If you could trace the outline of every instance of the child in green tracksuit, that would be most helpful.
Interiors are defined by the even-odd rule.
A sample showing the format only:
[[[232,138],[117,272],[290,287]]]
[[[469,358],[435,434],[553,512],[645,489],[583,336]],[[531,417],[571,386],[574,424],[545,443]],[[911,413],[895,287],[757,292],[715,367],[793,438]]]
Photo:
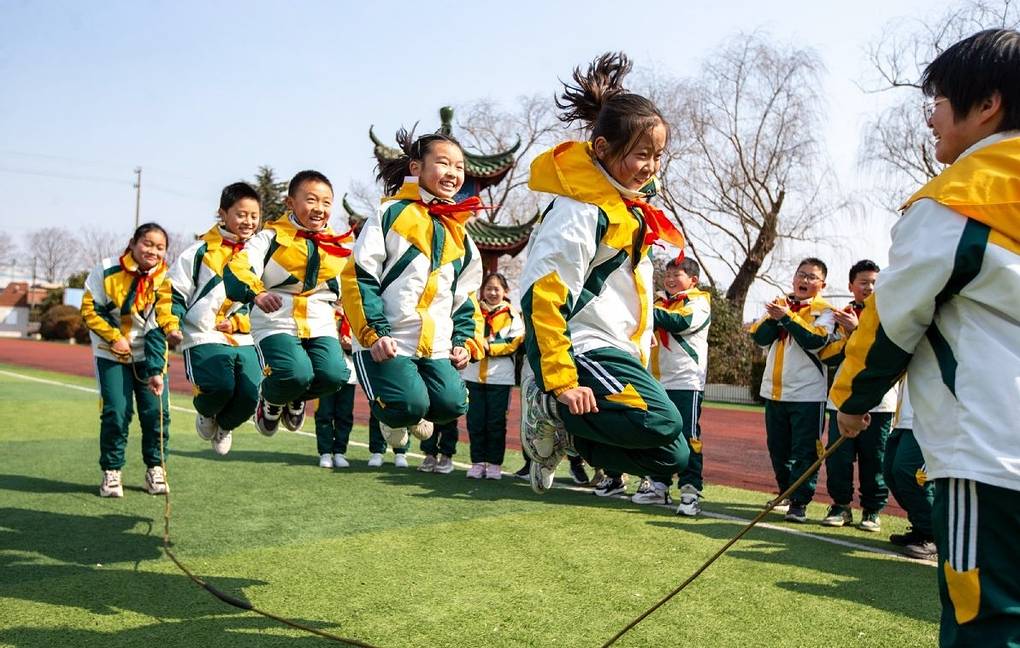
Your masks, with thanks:
[[[903,552],[910,557],[927,560],[937,559],[932,522],[932,506],[934,498],[934,482],[927,478],[925,459],[913,432],[913,414],[907,387],[907,378],[903,379],[898,388],[899,400],[893,429],[888,440],[884,459],[883,474],[889,489],[899,504],[906,512],[912,526],[905,534],[890,534],[889,541],[903,548]]]
[[[410,434],[422,440],[432,436],[434,423],[445,424],[467,412],[467,391],[458,371],[483,356],[482,319],[474,296],[481,282],[482,265],[479,253],[464,224],[482,206],[477,196],[455,203],[464,182],[464,154],[459,144],[451,137],[438,133],[421,136],[412,142],[404,130],[397,136],[404,152],[399,158],[380,164],[379,175],[388,194],[377,213],[368,218],[357,237],[352,260],[343,273],[343,308],[351,323],[355,363],[359,381],[384,436],[394,449],[407,445]]]
[[[195,426],[200,439],[210,441],[215,454],[226,455],[232,446],[232,431],[251,417],[255,409],[262,375],[251,334],[248,305],[234,302],[227,298],[223,282],[224,269],[231,259],[257,230],[260,222],[260,198],[254,188],[242,181],[223,188],[218,214],[220,222],[180,254],[170,272],[172,284],[173,312],[180,321],[184,337],[182,348],[187,376],[195,392],[193,403],[197,412]]]
[[[538,156],[532,163],[528,184],[531,189],[553,197],[531,239],[521,281],[521,305],[526,327],[524,347],[534,375],[522,380],[522,446],[531,459],[530,485],[537,494],[549,491],[557,467],[567,452],[576,452],[590,464],[610,472],[655,475],[680,473],[687,465],[689,450],[682,433],[682,415],[646,368],[653,334],[653,287],[650,246],[660,239],[682,249],[684,237],[662,212],[647,202],[655,191],[660,160],[668,138],[669,124],[651,100],[623,89],[621,85],[632,64],[623,54],[605,54],[591,63],[586,72],[574,70],[574,85],[566,84],[559,100],[564,122],[581,122],[590,131],[588,141],[566,141]]]
[[[711,297],[709,293],[697,289],[701,267],[693,258],[672,259],[667,265],[663,276],[666,295],[656,298],[654,316],[658,344],[652,349],[649,368],[653,376],[662,383],[668,396],[683,416],[683,435],[690,449],[690,459],[686,468],[678,477],[681,499],[677,511],[678,515],[695,516],[701,511],[700,500],[703,484],[703,462],[700,418],[708,365],[708,336],[711,320]],[[673,475],[650,475],[644,479],[632,499],[635,504],[670,503],[669,488]]]
[[[890,390],[879,404],[871,410],[871,423],[866,431],[854,439],[848,439],[826,459],[827,480],[826,486],[833,503],[820,523],[825,526],[839,527],[853,523],[851,504],[853,493],[854,462],[858,464],[860,503],[863,510],[859,528],[873,533],[880,530],[880,512],[887,504],[888,490],[883,474],[883,465],[886,445],[897,400],[897,389]],[[823,354],[828,368],[836,370],[843,359],[843,350],[847,340],[857,325],[867,297],[872,294],[880,269],[873,261],[865,259],[854,264],[849,271],[849,288],[855,300],[843,310],[834,312],[839,337],[826,348]],[[830,445],[840,437],[834,407],[828,402],[829,440]]]
[[[809,257],[799,263],[793,279],[793,292],[766,305],[766,315],[751,326],[752,339],[758,344],[769,349],[760,394],[765,400],[765,420],[768,448],[779,491],[783,493],[822,455],[821,436],[823,431],[828,372],[819,355],[831,341],[835,324],[833,310],[820,294],[825,285],[827,267],[820,259]],[[807,521],[806,507],[814,495],[816,477],[812,476],[791,496],[790,501],[779,502],[775,510],[786,513],[786,520],[803,523]]]
[[[101,497],[123,497],[121,470],[125,462],[124,452],[133,411],[132,400],[136,401],[142,432],[142,455],[146,466],[145,487],[150,494],[167,493],[168,487],[163,469],[170,423],[168,393],[165,377],[167,364],[167,343],[181,341],[178,318],[171,312],[171,285],[164,260],[168,238],[165,229],[154,223],[146,223],[137,228],[121,257],[105,259],[87,276],[81,309],[83,320],[89,329],[101,399],[100,464],[103,475],[99,493]]]
[[[467,423],[472,464],[467,473],[468,478],[501,479],[506,439],[506,421],[511,391],[515,381],[514,354],[523,342],[524,326],[522,318],[506,297],[510,287],[505,277],[498,273],[492,273],[483,280],[481,291],[481,307],[484,320],[484,333],[487,344],[485,355],[478,363],[472,363],[461,372],[470,396]]]
[[[307,170],[297,173],[289,184],[286,200],[288,212],[277,220],[266,222],[262,231],[251,238],[240,253],[234,255],[223,274],[226,293],[231,300],[256,306],[251,313],[252,330],[264,376],[255,413],[256,426],[266,437],[275,434],[281,419],[286,429],[298,431],[305,420],[305,402],[337,391],[348,380],[349,372],[338,339],[334,309],[340,298],[340,275],[351,251],[346,245],[352,240],[348,234],[336,235],[328,225],[334,198],[329,179],[317,171]]]
[[[851,438],[869,426],[869,411],[908,369],[916,439],[924,455],[927,476],[935,483],[932,522],[939,563],[938,583],[942,607],[939,644],[944,647],[1020,646],[1020,556],[1015,543],[1020,534],[1020,379],[1020,73],[1020,32],[1000,29],[980,32],[945,49],[925,68],[920,85],[929,102],[926,106],[927,124],[935,137],[934,156],[941,163],[950,165],[907,200],[892,231],[889,262],[846,348],[844,360],[831,391],[841,433]]]

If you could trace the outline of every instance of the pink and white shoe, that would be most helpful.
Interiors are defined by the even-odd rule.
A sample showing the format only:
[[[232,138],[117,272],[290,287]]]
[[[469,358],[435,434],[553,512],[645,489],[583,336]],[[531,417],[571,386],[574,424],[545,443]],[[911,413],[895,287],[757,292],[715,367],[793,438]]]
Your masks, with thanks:
[[[485,464],[484,478],[492,480],[500,480],[502,477],[502,469],[501,465],[491,464]]]
[[[486,465],[482,463],[473,463],[467,472],[467,478],[474,479],[481,479],[485,476],[486,472]]]

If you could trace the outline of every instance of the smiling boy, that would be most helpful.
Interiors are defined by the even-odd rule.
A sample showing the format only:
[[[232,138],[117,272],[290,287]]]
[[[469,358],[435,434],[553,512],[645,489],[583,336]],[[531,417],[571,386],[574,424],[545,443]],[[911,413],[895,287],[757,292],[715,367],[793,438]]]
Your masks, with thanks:
[[[820,436],[823,428],[827,383],[827,369],[817,355],[831,340],[835,324],[833,309],[820,295],[826,284],[827,267],[820,259],[809,257],[800,262],[794,276],[792,294],[766,304],[766,314],[751,327],[751,336],[756,343],[769,349],[760,394],[765,400],[765,417],[767,442],[778,488],[781,494],[812,465],[819,456]],[[793,493],[789,502],[782,501],[774,508],[779,512],[786,512],[786,520],[803,523],[807,520],[806,507],[814,496],[816,477],[812,476]]]
[[[893,231],[888,264],[846,348],[846,357],[831,392],[841,433],[854,438],[869,424],[868,411],[909,366],[909,393],[914,412],[914,431],[926,461],[926,476],[935,482],[932,522],[939,561],[938,580],[942,605],[941,646],[1020,646],[1020,557],[1015,544],[1020,534],[1020,258],[1020,33],[1010,30],[986,30],[946,48],[924,71],[921,85],[926,96],[932,97],[926,121],[936,140],[936,159],[949,166],[907,201]]]

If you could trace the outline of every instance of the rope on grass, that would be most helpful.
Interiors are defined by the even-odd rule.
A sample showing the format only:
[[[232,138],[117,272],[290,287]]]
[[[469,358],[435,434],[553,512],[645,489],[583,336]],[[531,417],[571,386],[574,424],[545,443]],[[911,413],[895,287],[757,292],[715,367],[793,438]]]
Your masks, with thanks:
[[[170,530],[171,508],[169,493],[169,481],[165,461],[164,448],[163,405],[162,395],[159,395],[159,428],[160,462],[167,485],[164,495],[164,526],[162,538],[164,553],[189,579],[218,599],[227,604],[242,610],[249,611],[278,622],[284,625],[333,641],[361,648],[378,648],[371,644],[354,639],[339,636],[301,623],[258,608],[248,601],[238,598],[220,590],[204,579],[196,575],[179,560],[170,548]]]
[[[804,474],[783,493],[774,499],[748,524],[683,582],[654,605],[633,620],[605,643],[601,647],[606,648],[616,643],[619,639],[675,596],[701,575],[704,571],[766,516],[778,503],[787,498],[820,468],[823,462],[844,442],[847,437],[841,436],[823,452],[816,462],[807,469]]]

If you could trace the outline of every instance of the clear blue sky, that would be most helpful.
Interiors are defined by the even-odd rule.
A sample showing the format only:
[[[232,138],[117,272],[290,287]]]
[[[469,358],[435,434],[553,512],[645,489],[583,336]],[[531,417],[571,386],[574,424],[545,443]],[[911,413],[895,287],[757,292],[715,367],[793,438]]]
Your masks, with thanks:
[[[341,194],[351,181],[370,179],[373,161],[365,130],[373,122],[384,135],[418,119],[434,128],[437,107],[488,97],[509,105],[520,94],[553,93],[571,68],[610,48],[627,51],[638,65],[680,76],[695,73],[701,58],[734,32],[764,29],[780,40],[816,48],[827,68],[828,121],[824,138],[844,183],[853,186],[861,124],[876,102],[853,84],[866,73],[865,48],[892,19],[940,15],[950,3],[940,0],[862,0],[852,3],[793,1],[646,2],[642,3],[540,1],[448,3],[371,2],[72,2],[0,0],[0,207],[4,229],[17,236],[42,225],[91,226],[130,232],[134,212],[133,167],[144,167],[142,217],[179,231],[206,229],[223,184],[252,176],[259,165],[270,164],[284,179],[300,168],[317,168],[328,174]],[[846,254],[885,259],[885,238],[868,239]]]

